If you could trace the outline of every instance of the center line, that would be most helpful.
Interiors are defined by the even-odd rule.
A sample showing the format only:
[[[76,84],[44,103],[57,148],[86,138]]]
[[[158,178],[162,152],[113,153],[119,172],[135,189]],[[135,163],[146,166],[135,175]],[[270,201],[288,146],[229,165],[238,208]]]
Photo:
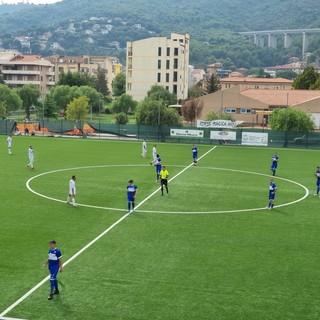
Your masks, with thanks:
[[[131,215],[133,211],[130,211],[119,219],[103,232],[89,243],[86,245],[76,253],[63,264],[64,267],[70,263],[99,240],[105,235],[109,232],[130,215]],[[11,311],[28,297],[45,283],[48,281],[50,276],[47,276],[20,298],[0,314],[0,319],[2,318]],[[160,191],[161,187],[159,187],[152,193],[143,200],[137,205],[135,209],[137,209],[140,207],[156,194]],[[168,181],[169,183],[178,177],[195,164],[192,163],[186,167],[174,176]],[[201,156],[198,160],[202,159],[214,150],[217,147],[215,146]]]

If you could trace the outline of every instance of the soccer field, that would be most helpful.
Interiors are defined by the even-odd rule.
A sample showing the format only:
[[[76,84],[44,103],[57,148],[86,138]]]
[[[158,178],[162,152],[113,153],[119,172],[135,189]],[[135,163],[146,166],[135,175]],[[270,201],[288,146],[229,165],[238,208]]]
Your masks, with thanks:
[[[31,137],[13,137],[13,155],[7,155],[6,138],[2,135],[0,155],[1,166],[0,253],[0,318],[13,318],[33,320],[128,319],[224,320],[277,319],[320,319],[319,291],[320,283],[319,233],[320,221],[319,198],[313,196],[315,189],[315,178],[313,174],[319,162],[319,151],[307,150],[252,148],[224,146],[199,146],[201,159],[197,168],[192,165],[191,144],[158,144],[158,151],[170,174],[169,194],[162,197],[156,179],[155,168],[150,166],[152,143],[148,144],[148,158],[141,157],[141,143]],[[40,268],[47,258],[48,240],[56,240],[67,264],[59,278],[64,285],[52,301],[48,301],[49,281],[39,285],[49,272]],[[274,210],[267,210],[271,157],[275,150],[280,157],[276,180],[278,189]],[[134,179],[138,189],[136,213],[127,214],[126,187],[128,179]],[[70,175],[77,175],[77,208],[66,205]],[[27,169],[29,144],[35,149],[35,170]]]

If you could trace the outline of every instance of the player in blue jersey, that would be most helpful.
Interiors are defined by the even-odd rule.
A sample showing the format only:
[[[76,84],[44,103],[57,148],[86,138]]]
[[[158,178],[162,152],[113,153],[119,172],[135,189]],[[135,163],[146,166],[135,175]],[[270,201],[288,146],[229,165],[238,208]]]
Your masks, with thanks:
[[[161,159],[159,154],[157,154],[157,156],[155,164],[154,164],[156,168],[156,182],[159,182],[160,176],[160,172],[162,168]]]
[[[272,162],[271,167],[272,175],[274,176],[276,175],[276,171],[278,166],[279,156],[278,158],[277,153],[276,153],[272,156],[271,160]]]
[[[61,252],[57,247],[56,242],[57,241],[53,240],[49,242],[49,247],[48,258],[43,267],[45,269],[48,264],[48,268],[50,273],[50,293],[48,297],[48,300],[52,300],[54,295],[59,293],[57,277],[59,271],[63,272],[62,260],[62,256]]]
[[[315,192],[314,196],[319,196],[320,186],[320,168],[318,165],[317,169],[314,174],[315,175],[317,180],[316,181],[316,194]]]
[[[194,166],[197,166],[198,158],[198,149],[194,144],[192,148],[193,160]]]
[[[131,205],[132,207],[132,212],[134,212],[135,206],[135,200],[137,193],[138,189],[136,185],[134,185],[134,181],[129,179],[127,187],[127,192],[128,208],[128,212],[131,212]]]
[[[277,191],[277,187],[273,180],[274,179],[270,179],[269,190],[269,200],[268,209],[272,209],[274,208],[275,196]]]

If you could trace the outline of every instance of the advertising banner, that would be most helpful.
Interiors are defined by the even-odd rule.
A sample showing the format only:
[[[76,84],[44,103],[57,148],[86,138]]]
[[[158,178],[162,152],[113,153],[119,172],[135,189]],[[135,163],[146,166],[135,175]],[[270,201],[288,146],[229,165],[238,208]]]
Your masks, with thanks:
[[[170,136],[175,137],[188,137],[199,138],[203,138],[204,134],[204,132],[203,130],[199,130],[181,129],[171,129],[170,132]]]
[[[242,135],[242,145],[257,146],[268,146],[268,133],[264,133],[248,132],[243,132]]]
[[[230,129],[235,128],[239,125],[243,123],[243,121],[239,121],[221,120],[217,120],[207,121],[197,120],[197,127],[200,128],[221,128]]]

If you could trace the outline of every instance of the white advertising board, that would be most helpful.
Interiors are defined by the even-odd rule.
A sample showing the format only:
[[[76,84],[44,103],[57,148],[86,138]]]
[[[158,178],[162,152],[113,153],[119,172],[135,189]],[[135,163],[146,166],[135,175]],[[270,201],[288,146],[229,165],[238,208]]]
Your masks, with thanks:
[[[236,132],[230,131],[211,131],[210,134],[210,139],[215,140],[231,141],[235,141],[236,139]]]
[[[268,133],[264,133],[248,132],[243,132],[242,135],[242,145],[257,146],[268,146]]]

